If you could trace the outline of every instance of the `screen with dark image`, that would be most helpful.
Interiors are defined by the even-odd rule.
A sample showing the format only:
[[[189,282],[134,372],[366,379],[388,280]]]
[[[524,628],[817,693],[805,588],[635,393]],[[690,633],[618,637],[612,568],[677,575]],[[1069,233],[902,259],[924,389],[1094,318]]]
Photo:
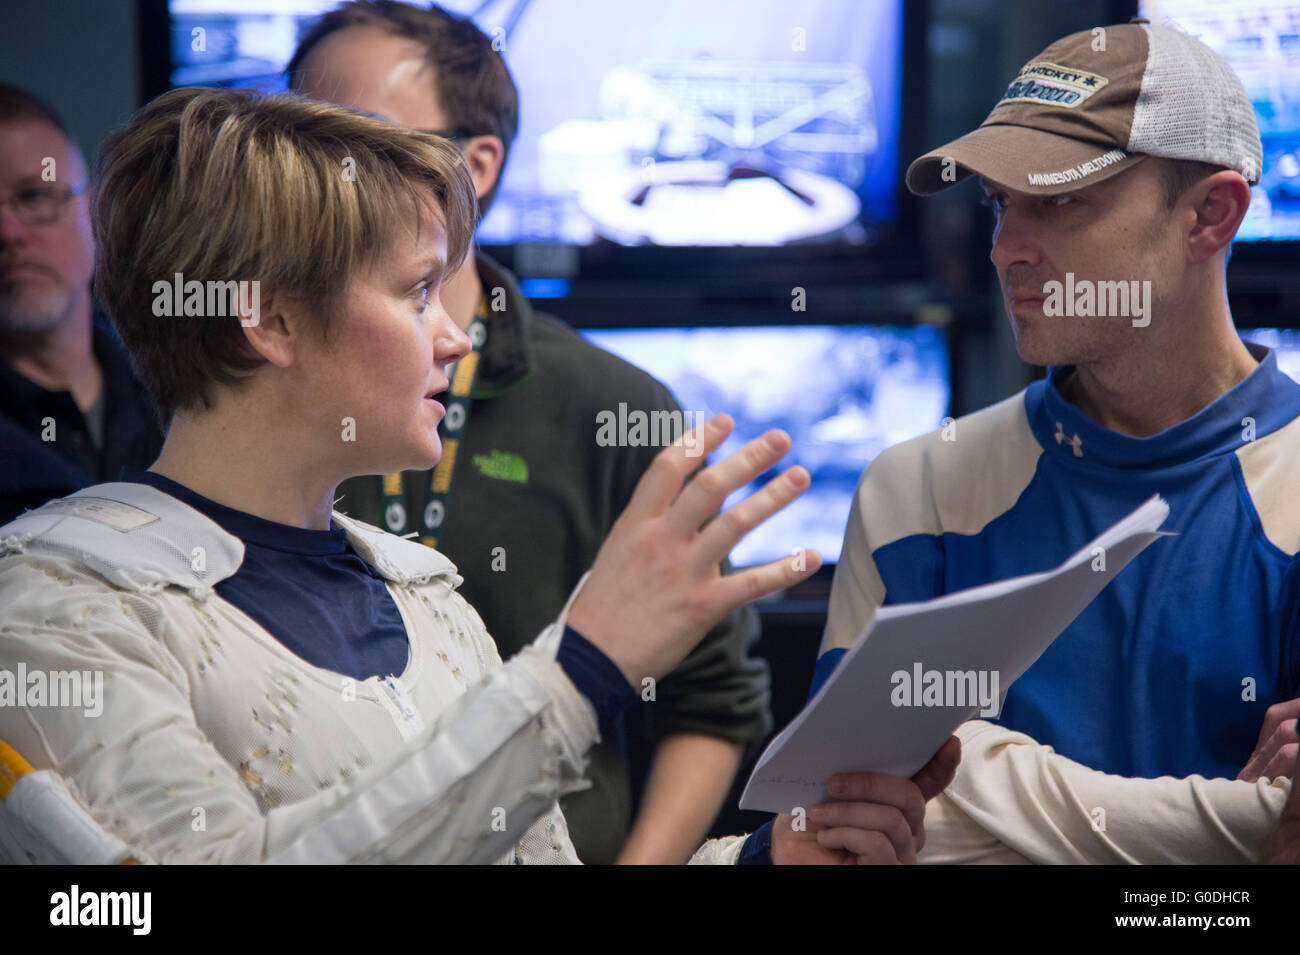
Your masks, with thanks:
[[[896,215],[903,0],[659,0],[651,5],[633,0],[452,0],[443,6],[472,18],[499,46],[521,92],[520,124],[497,198],[477,233],[485,243],[543,242],[582,245],[604,240],[626,245],[702,246],[721,245],[777,246],[806,241],[869,243]],[[334,0],[169,0],[174,85],[211,85],[284,89],[283,71],[299,38]]]
[[[793,448],[778,468],[800,463],[811,473],[812,485],[801,497],[738,543],[730,558],[737,567],[769,562],[802,547],[817,549],[826,563],[837,562],[854,491],[866,466],[886,447],[939,428],[948,412],[950,398],[948,349],[945,333],[932,326],[770,326],[757,327],[582,330],[587,339],[651,373],[671,389],[692,423],[722,412],[735,419],[734,432],[714,456],[717,460],[771,428],[781,428],[791,435]],[[772,476],[767,475],[729,497],[728,507]]]
[[[1254,106],[1263,145],[1264,159],[1261,182],[1252,188],[1251,205],[1237,235],[1237,241],[1300,239],[1300,0],[1141,0],[1139,14],[1157,24],[1177,27],[1201,40],[1233,66]]]

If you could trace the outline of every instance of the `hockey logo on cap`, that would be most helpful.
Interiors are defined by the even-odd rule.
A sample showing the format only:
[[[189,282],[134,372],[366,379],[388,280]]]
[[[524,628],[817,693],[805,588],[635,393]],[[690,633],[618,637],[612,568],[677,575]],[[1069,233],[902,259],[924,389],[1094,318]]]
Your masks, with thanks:
[[[998,105],[1009,102],[1032,102],[1074,108],[1096,92],[1108,84],[1108,79],[1097,74],[1061,66],[1048,62],[1032,62],[1024,67],[999,101]]]

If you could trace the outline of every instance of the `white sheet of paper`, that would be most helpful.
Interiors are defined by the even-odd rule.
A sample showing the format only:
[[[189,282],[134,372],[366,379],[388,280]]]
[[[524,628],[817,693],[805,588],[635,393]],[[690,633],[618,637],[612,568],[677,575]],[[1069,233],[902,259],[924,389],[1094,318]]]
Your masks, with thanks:
[[[1168,533],[1156,530],[1168,516],[1168,504],[1156,495],[1076,553],[1055,570],[999,581],[918,603],[882,606],[815,696],[763,752],[739,802],[742,809],[780,813],[830,800],[824,782],[833,773],[872,771],[909,777],[924,766],[959,724],[984,714],[978,691],[993,689],[992,675],[997,674],[997,712],[1009,688],[1101,591],[1147,544]],[[900,670],[914,677],[919,670],[944,673],[945,705],[901,705],[922,702],[920,686],[905,695],[906,681],[893,679]],[[972,670],[976,676],[973,700],[969,680],[945,678],[948,672],[964,674]]]

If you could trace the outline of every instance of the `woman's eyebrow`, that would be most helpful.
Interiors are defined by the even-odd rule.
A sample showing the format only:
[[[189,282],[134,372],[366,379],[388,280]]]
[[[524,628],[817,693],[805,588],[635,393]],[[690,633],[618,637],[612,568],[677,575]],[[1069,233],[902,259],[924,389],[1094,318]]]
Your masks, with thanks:
[[[38,174],[32,174],[19,177],[12,182],[12,188],[18,189],[54,185],[63,185],[63,182],[55,183],[44,179]]]

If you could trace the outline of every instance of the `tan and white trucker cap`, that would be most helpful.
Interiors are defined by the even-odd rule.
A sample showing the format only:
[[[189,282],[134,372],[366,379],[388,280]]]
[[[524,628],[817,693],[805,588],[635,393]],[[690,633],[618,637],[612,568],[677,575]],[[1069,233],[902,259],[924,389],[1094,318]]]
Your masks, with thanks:
[[[928,196],[975,173],[1020,192],[1045,195],[1071,191],[1105,180],[1149,156],[1206,162],[1236,170],[1253,186],[1262,172],[1262,145],[1252,105],[1242,85],[1227,63],[1201,41],[1177,30],[1137,21],[1076,33],[1055,42],[1023,67],[980,128],[913,161],[906,174],[906,184],[913,193]]]

